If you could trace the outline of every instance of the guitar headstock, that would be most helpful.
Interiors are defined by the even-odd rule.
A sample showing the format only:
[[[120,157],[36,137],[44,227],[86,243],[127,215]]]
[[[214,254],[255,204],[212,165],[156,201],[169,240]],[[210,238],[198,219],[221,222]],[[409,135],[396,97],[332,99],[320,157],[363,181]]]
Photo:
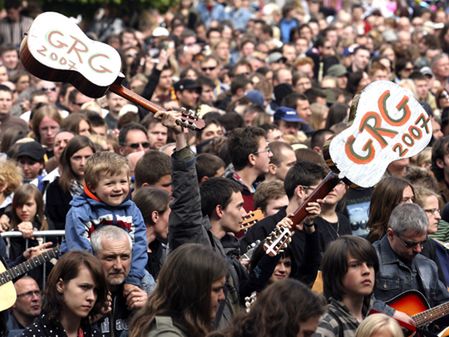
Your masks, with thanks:
[[[287,227],[283,226],[277,226],[269,235],[264,242],[263,247],[267,255],[271,256],[275,256],[283,252],[291,241],[293,233],[291,229]]]
[[[259,209],[251,211],[244,216],[243,216],[241,221],[240,224],[240,230],[245,231],[246,231],[250,228],[257,222],[263,219],[264,217],[263,212]]]
[[[176,120],[176,124],[185,128],[187,128],[193,131],[197,131],[202,129],[206,126],[204,120],[200,119],[197,113],[194,111],[190,109],[188,110],[184,108],[181,108],[180,110],[182,114],[180,118],[181,119]]]

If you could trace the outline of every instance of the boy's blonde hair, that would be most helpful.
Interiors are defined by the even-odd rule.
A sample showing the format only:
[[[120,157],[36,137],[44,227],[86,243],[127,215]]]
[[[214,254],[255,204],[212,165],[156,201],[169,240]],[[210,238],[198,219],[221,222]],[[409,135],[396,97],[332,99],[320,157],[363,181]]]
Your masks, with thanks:
[[[13,192],[21,185],[23,177],[22,175],[22,171],[15,161],[9,160],[0,161],[0,187],[5,187],[3,192],[4,196],[7,196]]]
[[[98,181],[106,175],[109,176],[114,176],[124,172],[129,176],[130,169],[126,158],[116,153],[103,151],[95,153],[89,158],[86,164],[86,169],[84,175],[85,183],[89,189],[94,189],[98,186]]]

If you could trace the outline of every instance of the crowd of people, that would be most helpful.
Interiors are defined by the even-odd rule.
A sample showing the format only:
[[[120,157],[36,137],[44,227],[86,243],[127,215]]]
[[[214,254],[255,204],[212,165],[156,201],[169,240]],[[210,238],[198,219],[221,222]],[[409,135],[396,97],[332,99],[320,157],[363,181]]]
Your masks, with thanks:
[[[449,14],[447,1],[380,0],[355,2],[338,0],[264,1],[180,0],[163,13],[151,8],[122,17],[112,5],[101,6],[92,18],[78,17],[80,26],[88,37],[114,47],[122,58],[123,85],[160,107],[155,114],[111,91],[97,100],[70,83],[46,81],[27,72],[19,57],[20,43],[40,10],[33,1],[5,0],[0,22],[0,260],[9,269],[25,261],[44,265],[13,276],[16,302],[0,313],[0,336],[105,337],[214,337],[343,337],[402,336],[400,325],[431,337],[449,325],[447,316],[424,321],[406,308],[395,305],[394,299],[405,297],[408,290],[417,290],[432,308],[449,301]],[[390,162],[382,179],[372,188],[358,188],[341,181],[323,198],[304,204],[328,174],[326,147],[330,139],[350,126],[352,101],[369,83],[380,80],[391,81],[411,92],[429,116],[433,139],[418,155]],[[180,126],[179,120],[203,119],[205,127],[192,130]],[[291,237],[284,244],[269,248],[275,232]],[[61,257],[50,262],[41,257],[57,246]],[[302,206],[308,216],[294,224],[292,215]],[[61,237],[38,235],[43,230],[64,232]]]

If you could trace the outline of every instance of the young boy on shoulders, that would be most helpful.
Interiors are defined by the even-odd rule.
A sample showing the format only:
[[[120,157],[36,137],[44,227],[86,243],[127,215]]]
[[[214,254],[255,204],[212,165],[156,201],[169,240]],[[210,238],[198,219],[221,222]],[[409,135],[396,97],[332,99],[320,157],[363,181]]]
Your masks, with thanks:
[[[126,159],[121,155],[111,152],[99,152],[90,157],[86,164],[85,175],[84,193],[73,198],[70,209],[66,217],[66,236],[61,248],[62,252],[74,250],[85,250],[91,252],[90,236],[98,228],[105,225],[114,225],[122,228],[129,233],[132,244],[132,256],[130,271],[125,283],[129,285],[140,286],[147,261],[147,250],[146,229],[141,212],[129,197],[130,188],[129,167]],[[124,288],[130,290],[132,286],[128,286]]]

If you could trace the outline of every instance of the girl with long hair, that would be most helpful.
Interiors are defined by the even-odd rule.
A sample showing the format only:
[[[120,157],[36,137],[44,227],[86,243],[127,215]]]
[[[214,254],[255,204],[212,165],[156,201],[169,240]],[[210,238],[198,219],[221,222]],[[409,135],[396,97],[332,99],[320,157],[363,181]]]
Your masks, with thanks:
[[[199,337],[206,336],[212,329],[214,320],[218,321],[217,312],[220,302],[224,300],[224,288],[228,267],[227,262],[208,247],[198,244],[184,244],[169,255],[160,272],[157,285],[144,308],[136,314],[131,324],[130,337],[148,337],[164,335],[187,337]]]
[[[397,205],[403,202],[413,202],[414,198],[414,188],[409,182],[401,178],[391,176],[383,179],[376,185],[371,200],[369,213],[369,217],[367,225],[370,231],[367,238],[371,243],[380,239],[386,234],[388,226],[388,221],[393,210]]]
[[[46,194],[46,205],[45,212],[48,218],[50,229],[65,229],[66,214],[70,208],[70,202],[73,196],[83,193],[84,173],[87,159],[96,152],[96,148],[93,142],[85,136],[75,136],[69,142],[62,152],[60,159],[60,177],[55,179],[48,187]]]
[[[91,326],[90,319],[101,313],[107,300],[107,288],[106,279],[99,260],[89,253],[78,251],[72,251],[62,256],[52,270],[47,281],[43,307],[41,316],[36,319],[33,324],[24,330],[21,336],[28,337],[81,337],[101,336],[100,332]]]

